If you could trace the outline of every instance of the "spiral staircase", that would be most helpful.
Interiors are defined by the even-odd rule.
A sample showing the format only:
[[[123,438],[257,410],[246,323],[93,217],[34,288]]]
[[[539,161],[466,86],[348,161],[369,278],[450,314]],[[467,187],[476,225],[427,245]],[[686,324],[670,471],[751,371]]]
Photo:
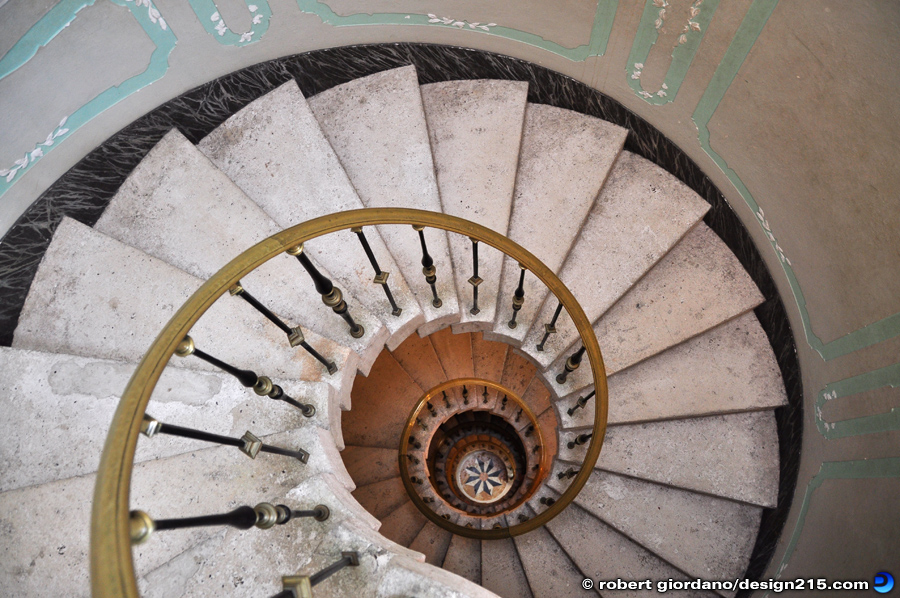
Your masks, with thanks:
[[[732,580],[745,575],[764,509],[774,507],[778,492],[778,443],[773,410],[787,403],[780,372],[753,310],[763,298],[724,243],[701,221],[709,205],[671,175],[623,148],[627,131],[592,117],[527,101],[527,84],[510,81],[455,81],[419,86],[413,66],[361,78],[306,99],[292,81],[241,109],[196,146],[173,129],[134,170],[93,229],[68,218],[59,226],[32,285],[10,348],[0,350],[6,398],[2,422],[2,590],[5,595],[89,596],[88,523],[99,457],[120,394],[151,342],[183,303],[236,255],[279,231],[312,219],[362,208],[414,208],[463,218],[506,236],[532,253],[570,289],[594,329],[609,377],[608,423],[602,453],[574,501],[543,527],[501,539],[470,538],[422,512],[403,480],[399,447],[412,410],[430,389],[456,378],[490,379],[517,393],[537,419],[544,455],[543,483],[503,521],[504,527],[536,517],[564,495],[590,447],[577,439],[596,429],[598,396],[589,364],[571,368],[580,343],[577,326],[544,284],[498,250],[481,242],[478,273],[473,277],[473,242],[464,235],[383,224],[363,227],[372,259],[390,276],[373,285],[371,261],[349,229],[305,242],[302,256],[342,290],[349,322],[324,301],[293,255],[278,255],[241,279],[242,288],[296,327],[320,358],[285,343],[284,334],[247,302],[225,292],[190,330],[198,349],[272,378],[290,396],[316,409],[311,417],[284,401],[270,401],[196,356],[171,357],[146,410],[158,421],[233,437],[249,430],[265,444],[307,451],[307,462],[283,455],[245,456],[233,448],[187,438],[141,437],[135,455],[130,507],[158,517],[191,517],[264,501],[304,509],[326,504],[328,520],[304,517],[267,531],[205,528],[157,532],[131,552],[142,596],[268,596],[283,591],[281,576],[314,572],[355,550],[359,565],[343,569],[312,589],[315,596],[582,596],[582,580]],[[430,284],[422,270],[425,240],[436,269]],[[650,596],[655,590],[595,590],[602,595]],[[674,596],[715,596],[718,592],[683,590]]]

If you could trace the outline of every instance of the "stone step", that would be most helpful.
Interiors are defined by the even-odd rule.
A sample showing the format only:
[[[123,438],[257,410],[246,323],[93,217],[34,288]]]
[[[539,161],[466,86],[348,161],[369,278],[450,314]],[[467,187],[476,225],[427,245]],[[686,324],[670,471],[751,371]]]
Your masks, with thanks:
[[[482,540],[481,545],[482,569],[482,585],[487,589],[504,598],[533,598],[526,576],[513,539],[508,538],[499,540]]]
[[[136,364],[107,360],[0,347],[0,384],[6,391],[6,401],[16,409],[8,409],[0,422],[0,450],[6,457],[0,464],[0,492],[96,472],[106,434],[121,393],[135,370]],[[171,367],[165,369],[146,411],[161,422],[237,438],[249,430],[260,437],[302,426],[318,426],[338,432],[340,421],[332,387],[326,384],[289,381],[284,384],[285,392],[315,406],[317,414],[310,419],[292,406],[257,396],[229,376]],[[215,446],[209,443],[166,435],[151,439],[140,437],[134,462],[160,459]],[[263,454],[257,458],[280,460],[278,456]]]
[[[533,596],[538,597],[564,596],[569,597],[598,594],[595,590],[587,591],[583,589],[582,582],[586,575],[576,566],[546,528],[542,527],[526,534],[514,537],[514,541]],[[532,517],[536,514],[525,506],[526,510]]]
[[[407,500],[404,504],[390,513],[381,520],[382,525],[379,531],[383,535],[397,544],[404,546],[410,545],[428,521],[411,500]]]
[[[559,271],[625,141],[627,131],[601,120],[559,108],[529,103],[526,109],[514,198],[508,236],[531,252],[555,273]],[[507,327],[513,313],[512,306],[513,294],[518,284],[520,269],[515,260],[505,257],[495,319],[492,333],[518,345],[525,336],[548,291],[533,275],[525,273],[525,301],[518,315],[516,329]]]
[[[360,78],[332,88],[309,99],[307,103],[365,206],[413,208],[441,212],[441,206],[422,101],[415,68],[407,66]],[[379,230],[399,269],[416,296],[425,316],[426,324],[418,329],[423,336],[459,320],[459,311],[447,233],[429,228],[424,234],[436,269],[438,294],[442,303],[440,308],[433,307],[431,290],[425,282],[421,264],[422,254],[418,235],[408,226],[379,226]]]
[[[341,457],[351,478],[358,488],[359,487],[400,476],[397,453],[397,448],[382,448],[359,446],[347,446],[341,453]]]
[[[608,378],[610,402],[608,416],[609,424],[631,423],[776,408],[787,403],[783,380],[767,338],[754,314],[749,312]],[[593,426],[595,403],[593,399],[569,416],[567,410],[575,405],[580,393],[556,402],[556,410],[564,428]]]
[[[481,541],[453,534],[442,567],[446,570],[456,574],[476,584],[482,584],[482,564]]]
[[[693,579],[722,580],[743,577],[753,550],[761,519],[762,508],[606,472],[594,470],[575,503],[644,548],[684,572]],[[568,516],[568,509],[550,524],[552,530],[557,520]],[[554,478],[549,484],[561,490],[560,482]],[[658,575],[663,580],[669,575]],[[632,576],[636,579],[646,576]]]
[[[401,344],[391,352],[394,357],[407,373],[424,392],[433,388],[449,379],[436,352],[431,336],[423,337],[416,335],[411,335]]]
[[[514,350],[508,350],[500,382],[521,398],[524,396],[526,391],[536,375],[537,370],[533,364],[519,354]]]
[[[472,351],[475,376],[480,378],[497,381],[501,379],[505,365],[508,350],[508,346],[504,343],[493,342],[485,339],[483,333],[472,333]]]
[[[255,101],[236,113],[200,142],[198,148],[283,229],[328,214],[364,207],[333,150],[326,139],[295,82],[291,81]],[[381,287],[372,283],[374,273],[356,236],[349,230],[323,236],[305,243],[305,250],[339,281],[342,289],[357,299],[373,314],[380,318],[391,334],[388,344],[393,347],[424,322],[421,309],[378,232],[370,226],[365,234],[381,268],[391,273],[389,280],[391,291],[402,312],[399,317],[391,315],[391,308]]]
[[[282,229],[174,128],[145,157],[119,189],[95,227],[99,231],[202,279],[208,279],[240,253]],[[366,373],[390,334],[383,324],[348,293],[344,297],[356,322],[364,326],[366,333],[362,338],[352,339],[345,321],[324,304],[311,279],[294,257],[282,253],[267,262],[241,280],[244,288],[267,307],[287,321],[289,326],[300,325],[351,349],[360,356],[359,368]]]
[[[772,411],[762,411],[639,424],[612,426],[608,428],[602,451],[596,467],[603,470],[756,505],[773,508],[777,501],[779,477],[778,437]],[[560,459],[580,464],[586,452],[587,444],[569,449],[566,443],[574,439],[577,432],[560,432]]]
[[[474,376],[474,366],[472,354],[472,338],[470,333],[453,334],[451,329],[447,328],[433,333],[429,337],[446,376],[445,380]]]
[[[601,347],[607,374],[611,375],[751,310],[763,302],[764,298],[735,256],[714,232],[703,223],[699,223],[604,315],[593,328]],[[581,390],[593,382],[590,367],[581,367],[573,373],[564,385],[556,384],[555,376],[563,370],[565,361],[576,347],[570,347],[543,375],[559,397]]]
[[[414,596],[418,598],[497,598],[495,594],[467,580],[442,569],[426,565],[398,555],[388,563],[386,572],[380,583],[377,597]]]
[[[363,486],[358,486],[353,492],[354,499],[377,519],[382,520],[399,508],[409,500],[407,493],[399,476]]]
[[[509,224],[528,89],[527,82],[488,80],[450,81],[420,86],[434,161],[437,181],[444,213],[466,219],[505,235]],[[504,253],[483,243],[479,244],[479,277],[484,281],[479,284],[478,314],[472,314],[472,285],[468,282],[473,273],[472,242],[464,236],[450,234],[449,239],[455,269],[454,276],[461,309],[461,321],[454,325],[454,332],[471,332],[491,329],[494,318]]]
[[[453,534],[446,530],[429,521],[422,529],[413,541],[409,546],[410,549],[421,553],[425,555],[425,562],[436,567],[441,567],[444,561]]]
[[[572,292],[591,322],[595,322],[693,227],[698,223],[711,206],[675,177],[647,160],[629,152],[623,152],[616,162],[596,202],[593,206],[559,274],[561,279]],[[548,297],[522,345],[522,350],[544,367],[549,366],[562,352],[579,339],[569,315],[563,312],[557,322],[555,334],[551,334],[541,352],[536,349],[545,334],[544,324],[550,323],[558,303],[555,297]]]
[[[71,219],[64,219],[60,224],[39,268],[25,302],[13,340],[13,347],[56,353],[137,362],[174,313],[203,284],[200,279]],[[216,301],[190,331],[200,349],[238,367],[252,369],[278,383],[288,380],[325,381],[334,386],[342,406],[349,407],[349,390],[355,375],[358,358],[352,352],[310,331],[306,340],[340,368],[330,376],[319,363],[301,349],[290,349],[284,334],[259,316],[257,312],[243,301],[226,294]],[[210,371],[218,371],[196,357],[176,358],[179,366]]]

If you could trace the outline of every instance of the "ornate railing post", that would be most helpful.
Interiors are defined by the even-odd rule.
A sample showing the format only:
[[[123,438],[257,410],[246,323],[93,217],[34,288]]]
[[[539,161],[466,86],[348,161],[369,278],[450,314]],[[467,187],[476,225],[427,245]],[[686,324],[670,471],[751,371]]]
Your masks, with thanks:
[[[346,302],[342,297],[342,292],[314,266],[308,256],[303,252],[303,243],[286,250],[287,255],[295,256],[313,280],[316,290],[321,295],[323,303],[344,319],[350,328],[350,335],[354,338],[361,338],[365,332],[364,327],[360,324],[356,323],[349,312]]]
[[[311,588],[318,584],[347,566],[359,566],[359,556],[357,552],[342,552],[342,559],[325,568],[311,576],[305,576],[295,575],[282,577],[283,591],[270,598],[312,598]]]
[[[557,332],[555,325],[563,307],[561,302],[559,302],[550,323],[544,325],[545,333],[540,343],[536,347],[537,351],[542,352],[544,349],[545,344],[551,334],[553,334]]]
[[[354,227],[350,230],[356,234],[375,272],[374,283],[382,286],[388,300],[391,306],[393,316],[400,316],[403,310],[397,305],[389,287],[388,282],[389,272],[382,271],[372,250],[366,238],[362,227]]]
[[[470,314],[477,315],[480,311],[478,304],[478,287],[483,281],[478,274],[478,244],[478,240],[474,238],[470,238],[472,243],[473,265],[473,276],[467,280],[473,287],[473,306],[470,310]]]
[[[570,449],[574,449],[576,445],[577,447],[586,443],[592,438],[593,434],[581,434],[577,436],[575,440],[567,442],[567,447]]]
[[[425,276],[426,283],[430,285],[433,295],[432,305],[436,308],[442,307],[442,302],[438,295],[436,287],[436,269],[432,258],[428,252],[426,242],[424,235],[424,226],[418,225],[413,225],[413,229],[418,232],[423,256],[421,263],[423,267],[423,273]]]
[[[508,325],[509,329],[514,329],[518,326],[516,321],[518,313],[521,309],[524,303],[524,278],[526,270],[526,266],[520,263],[520,275],[518,285],[514,293],[512,304],[513,313]]]
[[[567,410],[568,415],[572,416],[575,411],[580,408],[584,408],[587,403],[595,394],[594,389],[588,394],[579,398],[574,406],[568,409]]]
[[[580,365],[581,361],[586,349],[583,344],[580,349],[579,349],[568,358],[565,364],[564,369],[556,378],[556,382],[559,384],[563,384],[566,382],[568,375],[576,370]]]

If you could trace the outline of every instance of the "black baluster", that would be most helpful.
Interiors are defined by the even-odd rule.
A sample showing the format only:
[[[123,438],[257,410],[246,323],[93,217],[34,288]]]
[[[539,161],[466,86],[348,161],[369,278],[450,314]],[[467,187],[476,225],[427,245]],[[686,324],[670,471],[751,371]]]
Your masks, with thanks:
[[[514,418],[515,423],[518,423],[523,412],[524,411],[520,408],[519,408],[515,416],[515,420]]]
[[[315,288],[322,297],[322,302],[343,318],[350,328],[350,335],[354,338],[361,338],[365,332],[364,327],[360,324],[356,323],[350,314],[346,302],[342,297],[342,292],[314,266],[303,250],[303,243],[285,251],[290,255],[295,256],[314,281]]]
[[[508,400],[507,394],[506,396],[505,393],[501,402],[501,411],[504,411],[506,407]]]
[[[418,485],[422,485],[423,484],[423,480],[422,479],[415,476],[410,476],[410,481],[414,484]]]
[[[559,480],[566,479],[571,479],[577,475],[577,471],[573,468],[569,468],[567,471],[558,473],[557,477]]]
[[[446,391],[442,391],[443,398],[445,405],[445,406],[448,410],[451,407]]]
[[[572,416],[575,411],[580,408],[584,408],[588,401],[595,395],[595,391],[593,389],[588,395],[581,397],[577,400],[575,405],[567,410],[568,415]]]
[[[426,401],[426,406],[431,416],[432,417],[436,417],[437,413],[433,405],[430,401]]]
[[[412,226],[418,233],[423,254],[421,262],[423,269],[423,274],[425,275],[426,283],[430,285],[433,295],[432,305],[436,308],[442,307],[442,302],[438,296],[436,288],[436,269],[432,258],[428,252],[424,235],[424,226],[416,225]]]
[[[421,449],[421,444],[414,436],[410,436],[409,438],[409,442],[413,447],[417,449]]]
[[[556,378],[556,382],[559,384],[563,384],[566,382],[568,375],[579,367],[584,353],[586,349],[583,344],[580,349],[579,349],[568,358],[565,364],[564,371],[559,374]]]
[[[295,575],[282,577],[283,591],[270,598],[304,598],[312,596],[311,588],[320,583],[332,575],[344,568],[350,566],[359,566],[359,556],[357,552],[342,552],[342,559],[325,568],[311,576],[305,576]]]
[[[468,391],[467,386],[463,385],[462,395],[463,397],[463,401],[464,405],[468,405],[469,404],[468,397]]]
[[[579,446],[584,444],[590,440],[593,434],[581,434],[576,437],[574,441],[569,441],[566,446],[570,449],[574,449],[575,446]]]
[[[423,422],[422,422],[421,418],[417,417],[416,420],[416,424],[420,426],[423,430],[427,432],[428,430],[428,426]]]
[[[240,438],[235,438],[160,422],[145,413],[141,426],[141,433],[149,438],[158,433],[199,440],[229,446],[237,447],[242,452],[251,458],[255,459],[258,453],[261,452],[293,457],[304,463],[308,463],[309,453],[302,449],[294,451],[265,444],[256,436],[248,431]]]
[[[544,346],[550,335],[557,332],[555,325],[563,307],[561,302],[559,302],[550,323],[544,325],[545,333],[540,343],[536,347],[537,351],[541,352],[544,350]]]
[[[483,404],[487,404],[488,402],[488,388],[485,386],[483,394],[482,393],[483,399]]]
[[[406,454],[407,459],[414,464],[418,464],[420,462],[417,458],[410,454]]]
[[[350,230],[356,234],[375,272],[374,283],[381,285],[391,306],[393,316],[397,316],[401,315],[402,311],[397,305],[389,287],[388,282],[389,272],[381,270],[374,254],[369,245],[362,227],[354,227]]]
[[[514,330],[517,326],[516,318],[524,303],[524,278],[526,270],[525,266],[520,263],[520,276],[518,285],[513,298],[512,305],[513,313],[512,317],[508,323],[508,327]]]
[[[524,434],[525,437],[529,437],[533,434],[534,430],[534,425],[529,425],[526,430]]]
[[[468,281],[473,287],[473,306],[470,311],[470,314],[477,315],[480,311],[478,304],[478,287],[483,281],[478,274],[478,245],[479,241],[474,238],[470,238],[472,243],[473,265],[473,276]]]
[[[186,335],[176,349],[175,354],[180,357],[195,356],[234,376],[243,386],[252,388],[258,396],[267,396],[272,399],[286,402],[300,409],[304,416],[311,417],[316,413],[314,405],[301,403],[287,395],[279,385],[275,384],[267,376],[259,376],[251,370],[245,370],[237,368],[210,355],[196,348],[193,339]]]
[[[546,506],[551,506],[555,503],[555,499],[550,497],[542,497],[539,499],[539,503]]]

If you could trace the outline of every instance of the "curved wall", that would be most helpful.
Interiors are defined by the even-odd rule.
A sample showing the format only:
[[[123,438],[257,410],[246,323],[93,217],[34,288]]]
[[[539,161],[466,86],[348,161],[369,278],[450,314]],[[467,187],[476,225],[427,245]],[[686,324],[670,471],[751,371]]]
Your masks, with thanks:
[[[612,97],[659,129],[708,174],[751,235],[779,290],[795,335],[805,397],[803,454],[795,499],[767,576],[863,580],[900,559],[896,498],[900,493],[900,394],[894,387],[900,384],[900,207],[894,195],[900,171],[890,165],[900,137],[896,93],[900,73],[879,66],[879,58],[900,53],[900,6],[879,1],[791,3],[768,0],[667,0],[543,3],[533,0],[482,2],[258,0],[105,0],[9,1],[0,4],[0,230],[5,230],[55,180],[110,135],[162,103],[213,78],[262,61],[307,50],[369,42],[420,41],[477,48],[525,59],[568,75]],[[11,278],[10,264],[0,263],[3,280]]]

